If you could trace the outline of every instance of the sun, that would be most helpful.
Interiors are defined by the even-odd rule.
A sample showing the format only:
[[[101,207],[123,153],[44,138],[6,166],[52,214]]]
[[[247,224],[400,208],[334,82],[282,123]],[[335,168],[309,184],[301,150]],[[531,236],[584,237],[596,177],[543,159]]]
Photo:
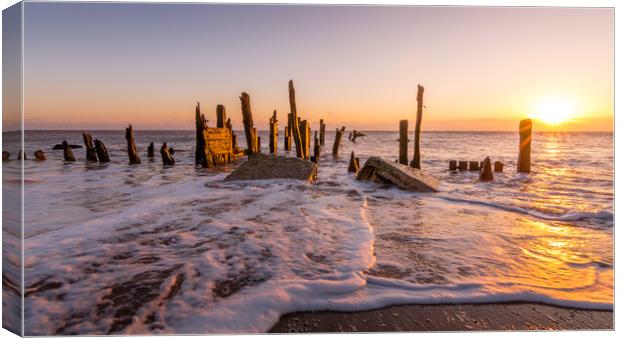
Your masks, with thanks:
[[[539,120],[546,124],[553,125],[558,125],[567,122],[576,115],[576,106],[574,102],[569,99],[563,98],[547,98],[542,100],[535,106],[534,111],[529,117]]]

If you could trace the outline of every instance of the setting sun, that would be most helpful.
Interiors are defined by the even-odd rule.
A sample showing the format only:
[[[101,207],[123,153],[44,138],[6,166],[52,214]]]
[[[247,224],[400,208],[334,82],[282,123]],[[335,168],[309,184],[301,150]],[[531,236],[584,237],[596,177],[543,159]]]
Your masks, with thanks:
[[[554,125],[560,124],[566,122],[575,116],[576,112],[576,107],[575,103],[568,99],[564,98],[548,98],[539,102],[536,106],[534,112],[530,114],[530,118],[538,119],[544,123]]]

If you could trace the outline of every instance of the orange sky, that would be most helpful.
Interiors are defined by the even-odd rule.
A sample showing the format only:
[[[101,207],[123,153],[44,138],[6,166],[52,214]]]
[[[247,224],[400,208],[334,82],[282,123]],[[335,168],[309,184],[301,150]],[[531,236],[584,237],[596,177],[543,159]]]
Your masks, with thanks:
[[[198,100],[214,125],[216,104],[224,104],[235,128],[242,128],[239,95],[243,90],[250,93],[255,122],[260,129],[265,129],[272,110],[277,109],[283,122],[288,109],[287,80],[295,80],[299,113],[314,126],[323,117],[331,130],[341,125],[360,130],[397,130],[400,118],[414,123],[416,87],[420,83],[426,87],[423,130],[516,130],[519,120],[531,115],[550,97],[565,103],[551,108],[552,114],[563,115],[565,109],[571,110],[569,119],[558,125],[535,124],[537,129],[613,131],[613,9],[553,8],[406,7],[236,6],[194,4],[158,5],[27,3],[25,11],[25,129],[120,129],[130,122],[138,129],[193,129],[193,107]]]

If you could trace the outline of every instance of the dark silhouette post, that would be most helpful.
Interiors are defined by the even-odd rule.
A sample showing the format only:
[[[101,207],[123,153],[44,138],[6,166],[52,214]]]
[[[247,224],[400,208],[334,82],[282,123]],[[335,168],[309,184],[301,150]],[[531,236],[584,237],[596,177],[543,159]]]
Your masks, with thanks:
[[[532,129],[532,123],[531,119],[526,119],[521,121],[520,120],[519,131],[520,138],[519,149],[519,153],[517,165],[517,172],[522,173],[530,173],[531,159],[531,151]]]
[[[245,92],[243,92],[240,97],[242,109],[243,122],[245,135],[247,141],[248,151],[248,155],[254,154],[259,152],[258,138],[257,135],[256,130],[253,125],[253,120],[250,103],[250,96]]]
[[[141,162],[140,158],[138,154],[137,149],[135,145],[133,133],[133,128],[131,124],[126,128],[126,130],[125,137],[127,141],[127,149],[129,160],[129,164],[131,165],[136,164],[140,164]]]
[[[82,132],[82,134],[86,150],[86,157],[87,161],[92,162],[96,162],[98,161],[91,134],[89,133]]]
[[[408,165],[408,120],[401,120],[399,126],[399,163],[404,165]]]
[[[306,158],[306,153],[305,155],[303,150],[300,132],[295,97],[295,91],[293,83],[293,80],[290,80],[288,84],[289,94],[289,99],[291,114],[292,123],[291,126],[296,149],[297,157]]]
[[[415,130],[414,147],[414,152],[413,159],[410,165],[414,168],[420,169],[420,135],[422,118],[423,102],[424,87],[418,84],[417,101],[417,110]]]

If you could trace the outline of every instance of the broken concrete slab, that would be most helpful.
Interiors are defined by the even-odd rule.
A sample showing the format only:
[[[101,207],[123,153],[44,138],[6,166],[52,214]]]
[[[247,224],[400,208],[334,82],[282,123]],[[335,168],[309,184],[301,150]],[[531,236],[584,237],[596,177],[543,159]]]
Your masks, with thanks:
[[[291,157],[268,155],[259,153],[255,153],[249,156],[248,160],[226,177],[224,181],[245,180],[254,180],[284,178],[297,179],[312,182],[317,179],[318,166],[314,163],[310,161]]]
[[[371,157],[366,162],[363,167],[359,172],[357,176],[357,180],[367,180],[384,183],[393,184],[402,189],[410,191],[421,192],[437,192],[438,181],[433,177],[424,173],[419,169],[413,168],[409,166],[389,161],[379,157]]]

